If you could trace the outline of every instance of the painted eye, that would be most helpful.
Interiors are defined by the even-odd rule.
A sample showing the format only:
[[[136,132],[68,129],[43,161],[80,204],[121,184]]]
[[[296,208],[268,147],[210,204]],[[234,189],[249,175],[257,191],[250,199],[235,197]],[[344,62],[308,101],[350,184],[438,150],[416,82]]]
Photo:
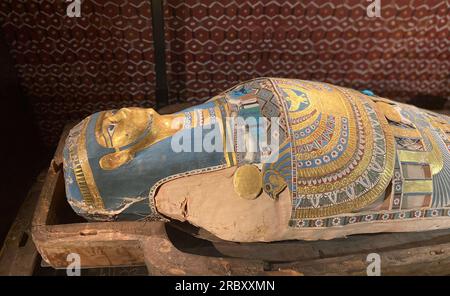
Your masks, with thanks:
[[[115,124],[112,124],[108,125],[107,130],[109,135],[112,136],[114,132],[117,125],[118,124],[113,123]]]
[[[270,184],[266,184],[265,187],[266,191],[271,191],[272,188]]]

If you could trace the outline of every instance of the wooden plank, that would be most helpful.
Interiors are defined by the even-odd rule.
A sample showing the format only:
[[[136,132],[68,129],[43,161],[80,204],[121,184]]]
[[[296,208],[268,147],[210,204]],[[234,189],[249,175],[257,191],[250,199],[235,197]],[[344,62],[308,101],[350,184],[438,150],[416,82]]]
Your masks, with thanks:
[[[66,125],[65,126],[61,135],[61,137],[58,143],[57,148],[54,155],[53,162],[58,166],[62,165],[63,159],[63,151],[66,139],[69,134],[71,128],[72,128],[77,124],[73,122]]]
[[[168,237],[160,236],[156,237],[149,237],[144,243],[144,255],[149,273],[156,275],[262,275],[268,274],[275,275],[366,275],[369,264],[367,257],[370,252],[363,254],[355,254],[322,259],[308,260],[284,263],[272,263],[261,260],[228,258],[221,256],[208,257],[183,252],[175,248]],[[380,270],[382,275],[450,275],[450,242],[431,246],[380,251],[376,253],[380,255]]]
[[[10,229],[0,252],[0,275],[32,275],[38,257],[38,253],[31,238],[31,223],[33,215],[45,177],[45,172],[43,172],[38,176],[37,180],[30,190],[24,202],[20,208],[15,220]]]
[[[149,222],[145,223],[129,222],[105,222],[103,223],[87,223],[60,225],[36,226],[33,230],[33,239],[43,259],[50,265],[55,268],[64,268],[68,265],[67,256],[71,253],[76,253],[80,256],[82,268],[120,266],[131,266],[144,265],[144,256],[141,247],[142,240],[148,237],[154,237],[165,233],[164,223],[160,222]]]
[[[418,247],[414,247],[402,249],[377,252],[381,256],[380,265],[381,275],[450,275],[450,243],[445,243],[432,246]],[[270,268],[277,269],[285,269],[289,268],[307,275],[367,275],[367,268],[369,264],[367,261],[367,254],[357,254],[351,255],[291,263],[279,264],[275,264]]]
[[[209,257],[191,254],[182,252],[175,248],[170,240],[167,236],[159,236],[155,237],[149,237],[143,242],[143,246],[146,265],[148,270],[151,275],[202,275],[206,274],[211,275],[256,275],[264,273],[264,262],[258,260],[240,259],[217,257]]]
[[[398,249],[405,249],[424,246],[432,246],[444,242],[450,242],[450,229],[440,230],[412,233],[389,233],[358,235],[350,236],[346,238],[336,239],[325,241],[321,240],[317,241],[294,241],[271,243],[234,244],[227,242],[214,242],[213,245],[220,253],[231,257],[235,257],[257,259],[275,262],[278,261],[289,261],[308,260],[350,255],[351,254],[366,254],[376,251],[382,251]]]

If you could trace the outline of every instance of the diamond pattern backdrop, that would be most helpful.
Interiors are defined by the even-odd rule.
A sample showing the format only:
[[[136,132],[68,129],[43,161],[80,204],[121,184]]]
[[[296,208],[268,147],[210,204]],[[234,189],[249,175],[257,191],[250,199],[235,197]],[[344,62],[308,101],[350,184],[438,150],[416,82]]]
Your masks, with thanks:
[[[0,7],[1,24],[23,86],[30,99],[44,142],[49,145],[54,145],[58,139],[63,126],[70,120],[78,120],[96,111],[124,106],[154,106],[154,68],[153,45],[150,1],[134,0],[86,0],[81,2],[81,18],[71,18],[66,15],[67,3],[62,0],[27,1],[9,0],[2,0]]]
[[[369,88],[381,95],[401,100],[424,94],[446,97],[450,95],[450,0],[381,0],[381,18],[369,18],[366,13],[367,5],[374,1],[354,0],[315,1],[281,0],[216,1],[210,0],[164,0],[165,18],[166,54],[170,102],[185,101],[200,102],[241,81],[260,76],[274,76],[318,80],[361,89]],[[154,58],[150,0],[82,0],[82,18],[70,18],[66,16],[67,3],[62,0],[3,0],[0,4],[0,21],[23,87],[29,97],[45,143],[54,146],[65,122],[78,119],[98,110],[129,106],[153,106],[155,85]]]
[[[355,0],[333,1],[317,0],[313,1],[283,0],[262,1],[258,0],[236,1],[189,0],[185,1],[167,0],[166,13],[167,46],[171,97],[186,100],[201,101],[240,81],[260,76],[288,77],[323,81],[359,89],[370,88],[379,94],[402,100],[420,94],[448,96],[450,92],[450,2],[439,0],[411,0],[381,1],[381,18],[371,18],[367,16],[367,6],[374,1]]]

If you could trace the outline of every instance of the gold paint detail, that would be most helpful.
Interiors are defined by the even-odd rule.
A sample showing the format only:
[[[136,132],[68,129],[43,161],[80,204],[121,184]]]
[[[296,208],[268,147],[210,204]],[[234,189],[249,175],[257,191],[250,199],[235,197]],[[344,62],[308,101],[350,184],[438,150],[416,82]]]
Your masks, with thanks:
[[[315,208],[311,208],[296,210],[296,214],[294,218],[298,219],[305,218],[312,218],[332,216],[354,211],[365,207],[375,201],[384,191],[392,178],[394,167],[394,139],[390,129],[389,130],[388,124],[385,118],[378,116],[379,119],[384,131],[386,143],[386,157],[385,168],[377,184],[366,193],[359,197],[353,200],[350,200],[340,204]]]
[[[86,139],[86,130],[88,125],[91,118],[89,117],[82,123],[81,131],[77,141],[78,144],[70,146],[69,151],[70,156],[73,167],[75,177],[83,199],[87,205],[95,208],[96,209],[104,209],[104,204],[97,187],[90,167],[88,158],[87,154]]]
[[[330,151],[330,148],[336,145],[340,135],[341,124],[342,118],[346,118],[348,121],[349,130],[357,131],[356,121],[353,114],[352,106],[346,94],[345,94],[336,87],[329,86],[330,92],[324,90],[316,83],[305,81],[290,81],[277,78],[274,82],[277,88],[277,92],[278,96],[282,97],[282,92],[286,87],[296,88],[307,94],[310,99],[310,106],[304,110],[294,113],[290,112],[285,116],[289,116],[291,120],[295,120],[297,114],[308,114],[312,108],[316,108],[318,112],[322,117],[318,125],[312,133],[304,138],[295,140],[295,146],[304,145],[316,141],[326,129],[326,125],[329,115],[333,115],[335,122],[335,129],[329,143],[315,151],[303,153],[297,155],[297,159],[308,159],[320,156]],[[357,135],[351,131],[348,136],[347,148],[339,159],[323,165],[319,168],[312,167],[308,168],[304,167],[296,172],[299,178],[309,179],[320,178],[326,175],[340,170],[350,161],[356,152],[357,148]],[[308,193],[313,193],[322,191],[326,188],[321,187],[316,189],[308,188],[308,190],[312,190]],[[292,129],[296,130],[310,126],[303,123]],[[365,155],[365,158],[370,157],[370,155]],[[363,118],[364,120],[364,111],[362,113]],[[363,107],[359,104],[360,109]],[[369,133],[366,137],[370,137]]]
[[[119,149],[136,141],[145,131],[151,124],[153,109],[148,109],[132,107],[133,108],[125,108],[115,111],[112,110],[101,112],[97,120],[95,130],[95,135],[98,143],[105,148],[112,148]]]
[[[270,197],[274,200],[278,198],[279,194],[284,191],[287,186],[287,184],[283,177],[279,174],[274,172],[269,177],[269,184],[270,184],[275,188],[273,188],[268,192]],[[269,173],[270,171],[269,172],[265,172],[265,174]]]
[[[358,149],[357,144],[357,139],[358,135],[357,132],[358,128],[355,120],[350,112],[347,115],[349,131],[347,147],[341,156],[336,161],[332,161],[327,164],[322,165],[320,168],[303,168],[298,171],[298,176],[302,178],[319,178],[325,175],[335,173],[337,172],[347,165],[349,161],[353,158]],[[367,141],[366,145],[368,146],[366,152],[363,157],[362,163],[368,163],[370,159],[372,151],[371,146],[374,144],[370,141]],[[324,147],[320,152],[324,153],[335,145],[334,139],[332,139],[329,144]],[[369,121],[364,112],[361,112],[364,127],[368,127]],[[372,136],[371,130],[366,128],[364,131],[366,139]],[[308,156],[311,157],[317,157],[313,154],[303,155],[297,155],[303,158]],[[336,125],[341,127],[340,122],[342,118],[336,118]],[[346,107],[349,103],[343,100],[342,105]],[[357,104],[359,109],[363,108],[361,104]],[[334,132],[339,136],[339,131]],[[322,187],[319,191],[323,190]],[[349,105],[348,108],[352,108]]]
[[[412,181],[408,180],[406,181],[405,182],[404,180],[402,193],[404,194],[409,193],[429,193],[433,191],[433,185],[432,180],[416,180]]]
[[[104,118],[107,113],[112,111],[103,111],[101,112],[100,112],[96,122],[95,129],[95,131],[94,131],[97,143],[103,147],[107,148],[108,147],[112,147],[112,143],[107,135],[103,133],[102,123],[104,122]]]
[[[259,169],[254,165],[247,164],[239,167],[235,172],[233,178],[233,183],[235,191],[241,198],[251,200],[256,199],[260,195],[262,188],[262,175]]]
[[[226,132],[225,137],[226,137],[226,141],[225,152],[227,158],[229,152],[231,155],[230,163],[231,161],[231,166],[233,166],[237,164],[237,160],[236,153],[234,150],[234,141],[233,137],[234,135],[232,131],[231,124],[232,121],[230,120],[231,112],[228,103],[224,102],[224,106],[225,110],[226,118],[224,122]]]
[[[287,183],[284,178],[286,175],[283,177],[281,172],[283,167],[288,166],[290,169],[291,165],[291,156],[284,158],[286,155],[291,153],[290,147],[289,149],[285,149],[278,155],[278,159],[285,159],[282,161],[276,161],[264,166],[263,178],[263,182],[264,190],[273,200],[277,199],[279,194],[287,188]],[[280,147],[286,147],[290,141],[287,137],[281,145],[280,143]]]
[[[309,135],[301,139],[295,140],[296,141],[296,145],[307,144],[307,143],[315,141],[325,130],[326,128],[326,124],[328,119],[326,115],[325,117],[325,114],[322,114],[322,116],[318,124],[317,128],[314,133],[312,133]],[[305,124],[301,125],[304,126],[308,126]]]
[[[331,138],[328,143],[328,144],[309,152],[302,152],[302,158],[307,159],[313,158],[321,156],[326,153],[329,152],[330,148],[335,146],[339,144],[338,143],[340,136],[341,136],[340,131],[342,127],[342,119],[338,120],[335,119],[335,125],[332,133]],[[349,142],[349,145],[351,149],[355,149],[356,145],[352,137]],[[315,142],[320,135],[318,133],[317,138],[316,138],[311,141],[311,143]]]
[[[108,111],[100,115],[97,123],[95,132],[97,141],[100,145],[110,148],[114,148],[116,152],[105,155],[100,160],[100,167],[105,170],[113,170],[132,160],[137,152],[141,151],[146,148],[173,135],[183,128],[183,124],[185,117],[184,113],[165,115],[160,115],[154,109],[132,108],[122,108],[116,112]]]
[[[202,116],[200,117],[202,117],[201,124],[204,125],[210,125],[211,123],[211,117],[209,112],[208,109],[203,109],[199,111],[202,112]]]
[[[393,105],[390,103],[385,102],[381,101],[377,101],[376,104],[376,106],[380,109],[387,119],[388,119],[395,122],[401,123],[403,122],[403,118],[399,111],[397,110],[396,105]]]
[[[318,111],[324,116],[332,114],[338,123],[344,117],[348,118],[349,130],[349,144],[343,155],[338,160],[326,165],[331,169],[324,171],[325,166],[297,169],[297,198],[310,198],[314,199],[328,192],[332,193],[337,190],[344,190],[351,182],[364,182],[359,180],[371,164],[370,158],[381,156],[373,153],[374,144],[373,140],[374,132],[368,117],[369,110],[380,125],[379,131],[384,138],[385,152],[383,168],[376,182],[359,196],[355,198],[350,197],[338,203],[333,202],[327,205],[293,208],[292,219],[312,218],[338,215],[363,208],[370,204],[382,195],[392,178],[394,167],[394,137],[386,118],[375,105],[375,103],[358,92],[339,87],[329,86],[329,91],[322,91],[319,84],[309,90],[303,85],[314,85],[309,82],[299,81],[298,87],[310,97],[311,105],[317,106]],[[360,113],[362,122],[358,124],[364,129],[364,153],[359,163],[349,174],[340,180],[314,185],[312,172],[316,178],[325,178],[327,174],[340,171],[347,167],[356,148],[356,139],[358,131],[356,116],[351,105]],[[286,83],[282,80],[277,79],[272,82],[277,86]],[[302,185],[301,182],[309,179],[313,182],[309,185]],[[276,87],[277,95],[282,98],[282,92]],[[304,159],[301,153],[296,155],[296,159]],[[309,112],[308,107],[301,112]],[[297,146],[299,141],[293,141]]]
[[[443,160],[442,153],[439,147],[434,138],[428,130],[423,130],[424,134],[429,140],[433,150],[424,152],[422,151],[417,151],[399,150],[397,151],[398,155],[400,161],[404,163],[416,163],[429,164],[430,166],[432,175],[436,175],[442,170],[443,166]]]
[[[222,138],[222,143],[223,147],[222,147],[225,160],[227,164],[227,167],[231,167],[232,165],[230,158],[227,151],[227,141],[225,129],[226,128],[226,124],[224,120],[223,119],[220,107],[220,104],[217,100],[213,102],[215,103],[214,111],[216,120],[215,125],[216,123],[219,127]]]
[[[392,125],[390,125],[394,135],[398,137],[407,138],[421,138],[421,134],[417,129],[413,128],[404,128]]]

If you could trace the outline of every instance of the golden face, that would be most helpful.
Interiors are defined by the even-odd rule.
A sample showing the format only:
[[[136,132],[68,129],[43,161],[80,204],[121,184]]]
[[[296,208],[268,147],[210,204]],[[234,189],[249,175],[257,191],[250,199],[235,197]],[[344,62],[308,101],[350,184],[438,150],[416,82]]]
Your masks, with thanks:
[[[101,158],[99,162],[101,168],[107,170],[113,170],[132,160],[136,153],[152,145],[157,142],[169,137],[182,128],[183,114],[164,115],[160,115],[154,110],[150,108],[148,109],[132,107],[133,108],[123,108],[117,111],[108,111],[101,113],[96,123],[95,134],[97,142],[102,146],[106,148],[113,148],[116,152],[105,155]]]
[[[135,108],[123,108],[117,111],[107,111],[101,114],[97,122],[96,131],[96,139],[99,144],[104,147],[118,149],[136,142],[143,134],[151,128],[152,118],[155,112],[153,109]]]

